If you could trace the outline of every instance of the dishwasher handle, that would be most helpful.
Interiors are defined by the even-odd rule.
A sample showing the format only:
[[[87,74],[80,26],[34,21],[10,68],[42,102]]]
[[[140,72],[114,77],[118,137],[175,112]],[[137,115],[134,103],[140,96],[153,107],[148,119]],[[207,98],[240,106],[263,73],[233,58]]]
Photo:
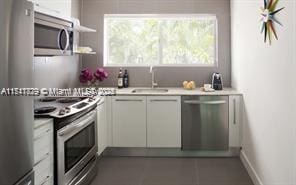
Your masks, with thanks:
[[[224,100],[211,101],[207,101],[191,100],[184,100],[185,105],[186,104],[195,105],[217,105],[224,104],[227,102]]]

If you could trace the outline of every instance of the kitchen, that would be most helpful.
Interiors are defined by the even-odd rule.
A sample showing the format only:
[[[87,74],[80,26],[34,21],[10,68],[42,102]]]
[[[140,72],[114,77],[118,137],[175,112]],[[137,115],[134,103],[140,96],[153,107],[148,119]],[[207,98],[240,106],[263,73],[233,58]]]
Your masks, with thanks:
[[[296,86],[292,79],[296,77],[294,70],[296,58],[296,1],[289,0],[145,0],[1,0],[0,5],[0,86],[1,90],[0,101],[0,184],[7,185],[61,185],[65,184],[118,185],[167,185],[221,185],[296,185],[296,148],[294,142],[296,138],[295,114],[296,110]],[[58,96],[48,92],[55,89],[60,90]],[[86,91],[69,92],[76,88]]]

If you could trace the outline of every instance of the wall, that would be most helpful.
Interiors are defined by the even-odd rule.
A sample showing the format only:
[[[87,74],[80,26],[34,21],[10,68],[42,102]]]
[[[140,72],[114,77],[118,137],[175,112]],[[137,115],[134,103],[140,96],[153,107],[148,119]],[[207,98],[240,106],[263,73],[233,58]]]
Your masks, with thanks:
[[[65,57],[61,56],[58,56],[54,57],[34,57],[34,71],[35,87],[40,88],[71,88],[76,87],[79,83],[78,79],[80,71],[80,67],[79,58],[78,56],[69,56]]]
[[[35,86],[39,88],[45,87],[50,88],[65,88],[76,87],[79,83],[78,79],[80,71],[80,65],[79,56],[75,55],[73,56],[69,56],[65,57],[61,56],[53,57],[34,57],[34,66]],[[57,11],[66,16],[71,17],[80,18],[80,0],[32,0],[36,3],[43,7],[46,7],[53,10]]]
[[[273,185],[296,185],[295,171],[296,167],[295,122],[296,104],[295,75],[296,59],[295,54],[296,48],[295,35],[296,31],[295,26],[296,18],[295,14],[296,10],[296,0],[280,0],[278,6],[286,8],[278,15],[278,19],[283,23],[284,27],[276,26],[279,38],[279,41],[273,41],[272,45],[264,44],[263,40],[263,36],[260,32],[260,7],[263,6],[263,1],[251,0],[231,0],[232,30],[232,85],[243,93],[245,105],[244,117],[242,158],[248,168],[256,184]]]
[[[122,14],[126,13],[133,14],[144,13],[148,14],[181,13],[194,13],[217,14],[219,25],[218,30],[219,28],[219,53],[218,57],[219,63],[219,67],[180,67],[177,69],[174,67],[158,67],[156,70],[157,79],[159,86],[173,87],[180,86],[184,80],[195,80],[198,86],[210,82],[212,73],[217,71],[223,74],[225,86],[230,86],[231,77],[230,72],[231,65],[230,58],[230,7],[229,0],[82,0],[82,9],[81,14],[82,24],[97,29],[99,33],[93,34],[85,34],[82,39],[84,46],[91,46],[97,53],[97,55],[83,57],[83,67],[89,67],[94,68],[99,66],[103,66],[103,18],[104,14]],[[151,75],[148,67],[135,67],[133,68],[128,68],[130,75],[130,86],[151,86]],[[117,83],[118,68],[107,68],[111,75],[112,76],[101,85],[103,86],[115,86]]]

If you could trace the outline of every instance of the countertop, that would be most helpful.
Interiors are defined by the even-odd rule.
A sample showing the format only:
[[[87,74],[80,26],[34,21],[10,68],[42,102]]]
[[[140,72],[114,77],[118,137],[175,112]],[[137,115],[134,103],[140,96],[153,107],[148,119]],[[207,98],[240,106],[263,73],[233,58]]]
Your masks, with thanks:
[[[159,87],[159,89],[168,89],[168,92],[164,93],[155,92],[143,93],[133,93],[131,92],[135,89],[147,89],[147,87],[128,87],[130,88],[116,89],[116,95],[151,95],[164,96],[191,95],[242,95],[241,93],[232,88],[225,88],[221,91],[207,92],[202,91],[201,88],[197,88],[193,90],[187,90],[183,88],[173,88]]]

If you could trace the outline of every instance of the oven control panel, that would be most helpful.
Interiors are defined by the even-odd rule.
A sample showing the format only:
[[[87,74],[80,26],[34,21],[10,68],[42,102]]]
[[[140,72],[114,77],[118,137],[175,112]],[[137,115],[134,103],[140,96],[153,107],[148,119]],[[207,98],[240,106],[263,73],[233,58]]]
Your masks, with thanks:
[[[74,104],[61,109],[57,112],[52,113],[51,115],[52,117],[61,118],[72,115],[76,113],[84,110],[96,104],[100,101],[101,97],[90,97],[88,98],[87,98]]]

